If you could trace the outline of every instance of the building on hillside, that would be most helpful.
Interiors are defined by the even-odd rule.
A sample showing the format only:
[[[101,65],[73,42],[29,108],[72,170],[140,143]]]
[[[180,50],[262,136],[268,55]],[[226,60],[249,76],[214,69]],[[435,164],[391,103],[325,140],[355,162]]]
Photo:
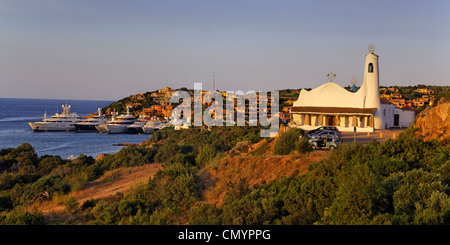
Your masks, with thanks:
[[[395,87],[391,87],[387,88],[380,88],[379,91],[385,93],[388,91],[394,93],[398,93],[399,91],[399,89]]]
[[[163,120],[165,119],[169,119],[173,110],[173,108],[172,106],[162,105],[152,105],[151,107],[147,108],[143,108],[142,113],[143,116],[150,118],[155,118]]]
[[[378,55],[374,54],[374,45],[369,45],[369,53],[365,57],[364,76],[363,83],[357,92],[352,92],[347,90],[333,82],[329,82],[309,91],[305,90],[301,90],[298,99],[293,105],[291,111],[293,120],[291,122],[291,127],[298,127],[307,130],[311,130],[321,126],[335,126],[341,131],[372,132],[377,129],[386,129],[394,126],[395,114],[395,105],[384,99],[380,99],[379,84]],[[404,124],[413,122],[405,121]]]
[[[404,99],[390,99],[391,104],[392,103],[397,107],[401,108],[406,105],[406,100]]]
[[[156,92],[151,93],[150,95],[157,104],[168,106],[172,105],[171,101],[172,95],[177,90],[174,90],[168,87],[164,87],[166,88],[161,89]]]
[[[135,94],[131,96],[132,99],[139,100],[144,100],[145,99],[145,95],[142,93],[138,94]]]
[[[421,98],[417,98],[413,100],[412,101],[415,107],[420,107],[426,105],[428,103],[427,100],[428,99]]]
[[[418,88],[420,89],[417,89],[414,91],[420,93],[425,94],[434,94],[435,92],[434,90],[426,88]]]

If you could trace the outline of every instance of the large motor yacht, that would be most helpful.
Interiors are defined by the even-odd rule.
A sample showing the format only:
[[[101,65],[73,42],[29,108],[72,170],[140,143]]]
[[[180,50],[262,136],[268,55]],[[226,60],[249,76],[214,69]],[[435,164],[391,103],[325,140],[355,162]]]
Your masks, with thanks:
[[[143,132],[146,134],[152,134],[157,131],[166,127],[174,126],[169,122],[153,121],[148,121],[142,128]]]
[[[132,124],[128,126],[127,126],[129,130],[129,133],[143,133],[143,129],[142,128],[148,121],[144,116],[140,115],[136,121]]]
[[[96,129],[100,132],[105,132],[110,134],[121,133],[128,133],[129,131],[128,126],[133,124],[136,120],[135,116],[131,115],[129,109],[129,107],[127,107],[127,113],[126,115],[122,115],[115,117],[113,117],[111,121],[107,122],[107,123],[96,126]]]
[[[162,123],[159,121],[150,121],[146,123],[142,128],[143,132],[146,134],[152,134],[157,130],[160,128],[158,126]]]
[[[35,131],[72,131],[76,129],[74,125],[82,120],[82,116],[75,113],[70,113],[71,106],[66,104],[62,106],[63,112],[60,114],[57,113],[49,118],[48,119],[45,111],[43,121],[39,122],[29,122],[30,127]]]
[[[101,108],[98,108],[98,114],[93,116],[92,118],[88,118],[83,120],[80,122],[75,124],[77,131],[97,131],[96,126],[103,124],[108,122],[109,120],[106,116],[102,115],[101,110]]]

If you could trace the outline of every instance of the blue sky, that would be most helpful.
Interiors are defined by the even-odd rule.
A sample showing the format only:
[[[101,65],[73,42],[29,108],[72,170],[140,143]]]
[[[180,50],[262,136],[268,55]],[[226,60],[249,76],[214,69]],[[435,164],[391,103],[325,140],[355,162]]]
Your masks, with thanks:
[[[175,88],[184,87],[192,88],[195,82],[202,82],[205,90],[211,89],[213,71],[216,75],[216,88],[220,90],[271,90],[275,89],[315,87],[327,82],[326,73],[333,72],[337,74],[335,82],[343,86],[348,85],[352,77],[356,77],[360,85],[363,75],[364,57],[371,42],[376,45],[375,53],[380,55],[380,85],[415,85],[419,84],[450,85],[450,1],[355,1],[233,0],[138,0],[130,1],[104,0],[0,0],[0,97],[117,100],[131,94],[154,90],[167,86]]]

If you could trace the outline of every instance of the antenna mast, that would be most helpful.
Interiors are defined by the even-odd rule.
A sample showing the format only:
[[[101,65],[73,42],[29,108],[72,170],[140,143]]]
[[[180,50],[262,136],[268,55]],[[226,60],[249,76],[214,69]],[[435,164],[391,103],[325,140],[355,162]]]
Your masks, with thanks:
[[[213,72],[213,91],[215,91],[215,72]]]

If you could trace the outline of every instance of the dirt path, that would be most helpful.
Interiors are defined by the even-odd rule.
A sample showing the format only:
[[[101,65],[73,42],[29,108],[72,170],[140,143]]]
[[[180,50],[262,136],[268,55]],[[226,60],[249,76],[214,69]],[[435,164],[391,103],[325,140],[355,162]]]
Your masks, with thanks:
[[[158,163],[154,163],[136,167],[129,167],[107,172],[100,178],[94,181],[80,191],[71,192],[67,197],[75,197],[80,204],[81,205],[87,200],[104,198],[115,195],[119,192],[124,193],[137,186],[143,183],[147,183],[149,179],[156,174],[158,170],[162,169],[162,164]],[[37,208],[44,213],[64,211],[64,205],[58,205],[51,202],[44,202]]]

